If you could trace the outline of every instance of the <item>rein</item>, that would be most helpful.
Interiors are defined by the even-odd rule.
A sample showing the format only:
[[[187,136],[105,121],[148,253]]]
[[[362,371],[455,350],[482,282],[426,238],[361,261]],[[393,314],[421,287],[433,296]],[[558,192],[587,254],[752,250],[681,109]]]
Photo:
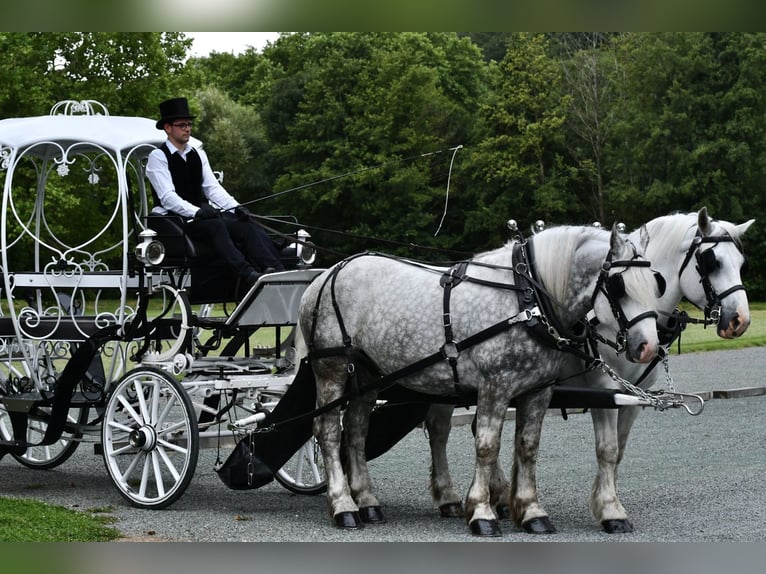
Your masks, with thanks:
[[[595,342],[588,335],[587,323],[583,323],[585,336],[560,337],[561,326],[554,313],[550,313],[551,301],[560,305],[535,277],[532,255],[525,252],[532,244],[525,241],[514,246],[513,258],[518,259],[512,268],[467,261],[460,262],[441,275],[440,284],[444,290],[443,301],[443,324],[445,343],[434,353],[400,369],[380,377],[369,385],[360,387],[357,380],[355,361],[363,354],[354,348],[336,298],[335,287],[338,274],[352,260],[362,256],[381,256],[436,272],[431,268],[419,263],[389,255],[374,253],[362,253],[346,259],[335,266],[320,287],[312,314],[312,321],[307,343],[309,360],[343,356],[348,357],[349,392],[310,414],[314,416],[343,404],[352,396],[358,396],[372,390],[381,392],[394,385],[398,380],[445,360],[450,364],[458,396],[461,392],[457,371],[457,359],[462,351],[494,337],[520,323],[526,323],[533,333],[555,349],[575,354],[589,364],[599,362],[599,358],[584,351],[582,343],[590,340],[595,351]],[[452,289],[464,281],[486,286],[517,291],[521,309],[518,313],[457,342],[452,330],[452,319],[449,306]],[[331,299],[344,346],[315,349],[315,338],[322,296],[327,285],[330,285]],[[468,266],[473,264],[513,271],[517,283],[511,284],[494,282],[467,276]],[[649,262],[632,260],[611,262],[611,251],[602,268],[593,298],[597,295],[600,284],[606,280],[610,268],[617,266],[643,266]],[[621,307],[612,300],[611,290],[605,290],[606,295],[618,320],[617,309],[621,312]],[[628,328],[644,317],[627,321],[622,313],[623,322]],[[549,311],[541,310],[541,306]]]

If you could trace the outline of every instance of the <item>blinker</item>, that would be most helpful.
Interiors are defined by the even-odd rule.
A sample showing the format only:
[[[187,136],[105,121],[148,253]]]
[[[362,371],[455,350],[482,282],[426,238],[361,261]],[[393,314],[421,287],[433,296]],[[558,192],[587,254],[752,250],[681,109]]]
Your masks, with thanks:
[[[607,280],[607,291],[610,298],[614,300],[618,300],[626,295],[624,279],[621,272],[616,274],[610,275]],[[655,272],[654,274],[660,298],[664,295],[666,288],[666,282],[663,276],[660,272]]]
[[[662,297],[665,293],[667,285],[663,275],[659,271],[654,273],[657,284],[658,289],[659,297]]]
[[[701,276],[705,276],[710,274],[720,268],[720,262],[718,261],[712,248],[706,250],[697,252],[696,256],[698,264],[698,270]]]
[[[607,291],[610,298],[615,301],[620,299],[625,296],[626,293],[624,279],[621,273],[615,273],[617,274],[610,275],[607,280]]]

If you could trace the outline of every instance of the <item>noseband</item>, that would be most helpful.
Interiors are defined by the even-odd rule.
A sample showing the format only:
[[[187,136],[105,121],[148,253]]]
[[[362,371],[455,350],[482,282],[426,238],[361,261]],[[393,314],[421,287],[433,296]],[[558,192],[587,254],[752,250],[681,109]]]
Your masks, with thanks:
[[[705,319],[716,323],[720,318],[723,299],[734,292],[746,289],[742,284],[736,284],[719,294],[712,285],[710,275],[720,268],[720,261],[716,258],[713,250],[718,243],[725,242],[733,242],[739,250],[738,242],[728,234],[717,236],[703,236],[699,228],[687,252],[678,274],[679,279],[694,255],[697,262],[696,268],[705,293],[707,303],[704,309]],[[706,250],[700,252],[700,248],[703,243],[713,243],[713,246]]]

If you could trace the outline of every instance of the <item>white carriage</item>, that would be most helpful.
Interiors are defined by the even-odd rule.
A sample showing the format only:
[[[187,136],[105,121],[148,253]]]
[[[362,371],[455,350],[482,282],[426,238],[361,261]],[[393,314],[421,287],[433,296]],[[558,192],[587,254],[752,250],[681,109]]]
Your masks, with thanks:
[[[292,345],[300,294],[321,270],[312,269],[314,254],[308,235],[290,218],[275,218],[270,225],[288,271],[264,276],[246,292],[237,292],[237,282],[202,247],[191,242],[172,218],[152,216],[144,168],[148,154],[166,138],[150,118],[113,116],[96,101],[67,101],[56,104],[48,115],[0,120],[0,176],[4,182],[0,223],[0,452],[31,468],[49,469],[65,462],[83,441],[103,456],[108,473],[124,498],[138,507],[162,508],[179,499],[193,477],[200,448],[231,446],[259,426],[289,388],[297,371]],[[305,446],[288,454],[286,465],[274,470],[275,479],[297,493],[316,493],[322,490],[324,476],[311,438]]]

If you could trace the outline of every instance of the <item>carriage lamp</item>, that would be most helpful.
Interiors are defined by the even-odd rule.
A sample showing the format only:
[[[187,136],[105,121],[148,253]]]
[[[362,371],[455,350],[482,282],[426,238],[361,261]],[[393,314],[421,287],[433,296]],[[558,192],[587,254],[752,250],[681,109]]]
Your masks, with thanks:
[[[135,249],[135,255],[140,262],[145,265],[149,265],[153,266],[158,265],[164,260],[165,254],[165,248],[163,244],[155,238],[158,234],[150,229],[145,229],[139,233],[139,242]]]
[[[299,259],[300,265],[305,266],[311,266],[314,262],[316,258],[316,248],[310,241],[310,235],[305,229],[299,229],[297,233],[298,242],[295,245],[297,254]]]

